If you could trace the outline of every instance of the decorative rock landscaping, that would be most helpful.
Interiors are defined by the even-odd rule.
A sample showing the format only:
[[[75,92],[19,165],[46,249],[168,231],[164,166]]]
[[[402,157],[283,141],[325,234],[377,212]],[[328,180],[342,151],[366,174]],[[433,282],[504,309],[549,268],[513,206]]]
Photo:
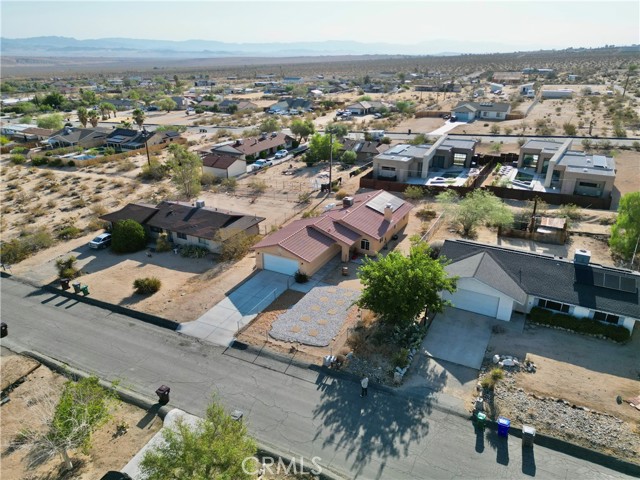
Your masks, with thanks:
[[[278,340],[293,342],[314,346],[327,346],[339,332],[347,317],[347,313],[349,309],[359,296],[359,292],[332,286],[314,288],[292,308],[279,316],[272,326],[270,336]]]

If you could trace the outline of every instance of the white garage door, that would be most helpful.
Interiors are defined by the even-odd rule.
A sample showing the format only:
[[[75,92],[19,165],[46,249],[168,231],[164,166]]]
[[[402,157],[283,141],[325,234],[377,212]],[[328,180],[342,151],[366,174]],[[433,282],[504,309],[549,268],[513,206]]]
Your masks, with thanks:
[[[278,256],[264,253],[263,256],[263,265],[264,269],[288,275],[294,275],[299,268],[298,261]]]
[[[450,298],[455,308],[456,308],[496,318],[499,304],[499,298],[494,296],[489,296],[484,294],[480,294],[469,290],[459,289]]]

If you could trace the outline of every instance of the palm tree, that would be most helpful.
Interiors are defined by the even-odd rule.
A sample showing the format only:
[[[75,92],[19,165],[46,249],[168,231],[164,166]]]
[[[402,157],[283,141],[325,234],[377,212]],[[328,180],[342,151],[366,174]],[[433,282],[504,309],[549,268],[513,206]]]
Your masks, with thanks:
[[[97,111],[92,109],[88,112],[87,116],[88,120],[94,128],[97,127],[99,120],[99,116]]]
[[[78,121],[82,124],[83,127],[87,127],[86,126],[88,122],[88,113],[86,108],[84,107],[79,107],[77,110]]]
[[[132,117],[134,121],[138,126],[141,129],[143,125],[145,120],[145,115],[144,111],[138,108],[136,108],[132,113]]]

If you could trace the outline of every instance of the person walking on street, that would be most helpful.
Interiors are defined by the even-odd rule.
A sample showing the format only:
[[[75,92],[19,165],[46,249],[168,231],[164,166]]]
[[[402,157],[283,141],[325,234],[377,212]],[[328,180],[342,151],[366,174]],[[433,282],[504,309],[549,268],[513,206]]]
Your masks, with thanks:
[[[369,381],[368,377],[365,375],[364,374],[361,380],[361,397],[367,396],[368,385]]]

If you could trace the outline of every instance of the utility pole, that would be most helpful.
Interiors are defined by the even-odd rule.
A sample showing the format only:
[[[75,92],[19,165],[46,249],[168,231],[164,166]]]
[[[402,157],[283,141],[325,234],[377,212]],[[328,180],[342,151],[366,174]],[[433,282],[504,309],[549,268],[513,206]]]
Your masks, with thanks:
[[[150,159],[150,155],[148,145],[148,141],[149,140],[145,141],[145,145],[147,158],[149,167],[151,167]]]
[[[329,196],[332,190],[332,152],[333,134],[334,133],[330,132],[330,156],[329,177],[329,189],[328,194]]]

